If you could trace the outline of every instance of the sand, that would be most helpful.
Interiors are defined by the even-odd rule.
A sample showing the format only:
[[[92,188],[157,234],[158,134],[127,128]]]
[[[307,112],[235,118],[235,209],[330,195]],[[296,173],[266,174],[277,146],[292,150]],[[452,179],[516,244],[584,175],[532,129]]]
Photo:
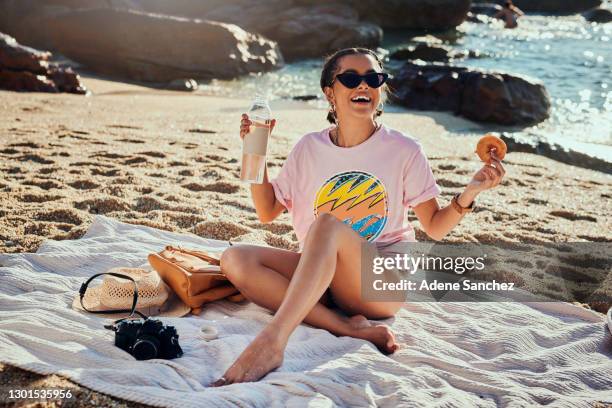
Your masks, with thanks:
[[[94,93],[88,97],[64,94],[22,94],[0,91],[0,252],[35,251],[45,239],[76,239],[83,235],[95,214],[102,214],[127,222],[175,231],[191,232],[204,237],[263,244],[295,250],[298,245],[287,213],[270,224],[260,224],[253,208],[248,186],[239,181],[241,143],[238,134],[240,115],[250,105],[248,100],[157,90],[85,76],[84,83]],[[586,169],[574,167],[532,154],[509,152],[504,161],[508,173],[503,184],[477,197],[478,210],[467,216],[445,240],[451,242],[511,243],[570,242],[612,242],[612,176]],[[443,206],[470,181],[471,176],[481,165],[473,151],[479,137],[449,133],[453,129],[466,129],[470,134],[487,132],[489,128],[443,113],[387,113],[380,118],[386,125],[412,134],[421,142],[430,160],[436,178],[443,191],[439,201]],[[269,170],[272,177],[278,172],[292,145],[304,133],[326,127],[325,112],[302,102],[280,101],[271,105],[278,122],[270,145]],[[38,381],[38,376],[6,366],[0,373],[3,382],[20,375]],[[411,216],[419,240],[427,240],[415,217]],[[121,404],[119,400],[104,397],[109,405]],[[51,381],[52,377],[44,377],[40,381]]]

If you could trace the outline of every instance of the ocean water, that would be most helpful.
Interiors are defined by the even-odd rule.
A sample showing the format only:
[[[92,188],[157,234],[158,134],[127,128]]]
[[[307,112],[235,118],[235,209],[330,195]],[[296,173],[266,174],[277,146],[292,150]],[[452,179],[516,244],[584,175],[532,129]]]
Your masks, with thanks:
[[[580,16],[552,16],[530,15],[520,18],[518,29],[504,29],[500,20],[490,24],[464,23],[455,30],[435,35],[442,38],[447,46],[457,50],[470,50],[479,52],[479,57],[457,61],[453,65],[475,67],[530,76],[543,82],[547,89],[552,103],[551,119],[535,126],[523,129],[515,128],[502,130],[532,138],[544,139],[612,162],[612,24],[599,24],[589,23]],[[302,61],[290,64],[278,71],[262,74],[256,74],[230,81],[216,80],[202,86],[202,92],[251,98],[259,88],[268,92],[272,100],[304,95],[316,95],[318,99],[310,102],[324,110],[326,105],[318,84],[322,59]],[[409,34],[397,32],[386,33],[381,52],[386,52],[409,43]],[[455,133],[469,134],[471,129],[450,129]],[[402,111],[401,107],[385,107],[394,111]],[[390,65],[399,64],[389,60]]]
[[[452,47],[481,51],[486,55],[481,58],[461,61],[462,65],[527,75],[542,80],[551,98],[552,106],[550,119],[535,127],[522,131],[528,134],[536,135],[612,161],[612,24],[590,24],[579,15],[566,17],[538,16],[527,16],[519,20],[519,28],[512,30],[504,29],[500,21],[490,25],[465,23],[458,30],[464,33]]]

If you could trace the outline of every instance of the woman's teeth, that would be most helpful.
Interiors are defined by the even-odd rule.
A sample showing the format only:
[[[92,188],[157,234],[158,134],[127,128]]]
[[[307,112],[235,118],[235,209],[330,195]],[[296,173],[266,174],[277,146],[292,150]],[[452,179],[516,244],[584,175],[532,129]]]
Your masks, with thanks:
[[[352,97],[351,101],[357,103],[369,103],[371,99],[365,96],[358,96],[353,98]]]

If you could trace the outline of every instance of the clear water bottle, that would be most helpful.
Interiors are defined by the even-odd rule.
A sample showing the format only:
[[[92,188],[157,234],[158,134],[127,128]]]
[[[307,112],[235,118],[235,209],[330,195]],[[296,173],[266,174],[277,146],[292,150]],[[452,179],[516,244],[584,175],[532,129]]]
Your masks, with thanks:
[[[266,163],[267,145],[270,134],[271,110],[264,95],[258,93],[248,113],[249,119],[252,123],[249,133],[243,138],[243,149],[241,173],[240,179],[246,182],[258,184],[263,183],[264,174]]]

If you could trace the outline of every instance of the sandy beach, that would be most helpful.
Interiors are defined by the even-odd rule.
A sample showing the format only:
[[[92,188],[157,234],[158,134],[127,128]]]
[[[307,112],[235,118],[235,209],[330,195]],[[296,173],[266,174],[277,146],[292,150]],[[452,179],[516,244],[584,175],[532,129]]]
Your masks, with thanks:
[[[95,213],[125,221],[167,230],[193,233],[203,237],[262,244],[296,250],[297,242],[287,213],[271,224],[260,224],[253,208],[248,186],[239,181],[241,144],[238,132],[240,114],[248,108],[249,100],[234,99],[158,90],[86,76],[82,80],[93,95],[0,93],[0,252],[34,252],[45,239],[77,239],[85,233]],[[491,244],[507,242],[612,242],[612,177],[603,173],[575,167],[533,154],[509,152],[504,161],[508,173],[502,185],[481,195],[477,202],[478,210],[466,217],[445,240],[449,242],[477,242]],[[473,151],[478,139],[449,133],[450,129],[467,127],[488,132],[487,128],[446,113],[385,113],[381,119],[386,125],[411,134],[419,140],[428,156],[438,183],[443,191],[439,201],[443,206],[467,184],[473,174],[481,165]],[[326,127],[325,112],[298,101],[283,101],[271,104],[277,123],[269,150],[268,168],[272,177],[277,173],[295,141],[304,133]],[[38,384],[49,387],[61,380],[54,376],[43,377],[0,365],[2,384]],[[97,398],[101,406],[140,406],[85,391],[79,387],[85,398]],[[419,240],[427,240],[415,217],[411,216]]]
[[[259,222],[253,209],[248,186],[239,181],[241,145],[237,132],[240,114],[248,108],[249,101],[158,90],[86,77],[84,83],[93,91],[93,96],[0,93],[1,119],[0,252],[35,251],[44,239],[76,239],[84,233],[93,214],[103,214],[125,221],[173,231],[191,232],[204,237],[262,243],[294,250],[297,246],[288,214],[283,214],[276,222],[266,225]],[[599,242],[612,240],[610,213],[612,192],[612,178],[602,173],[563,164],[537,155],[510,152],[504,160],[508,174],[501,186],[479,196],[477,211],[466,218],[446,239],[450,242]],[[478,138],[449,135],[448,129],[460,127],[481,128],[484,134],[487,128],[447,114],[418,112],[413,114],[385,113],[381,119],[386,125],[412,134],[424,146],[438,183],[442,187],[441,206],[462,188],[481,165],[473,151]],[[273,178],[294,143],[304,133],[326,127],[324,112],[300,102],[286,101],[271,105],[278,122],[270,144],[269,171]],[[427,239],[414,219],[418,240]]]

